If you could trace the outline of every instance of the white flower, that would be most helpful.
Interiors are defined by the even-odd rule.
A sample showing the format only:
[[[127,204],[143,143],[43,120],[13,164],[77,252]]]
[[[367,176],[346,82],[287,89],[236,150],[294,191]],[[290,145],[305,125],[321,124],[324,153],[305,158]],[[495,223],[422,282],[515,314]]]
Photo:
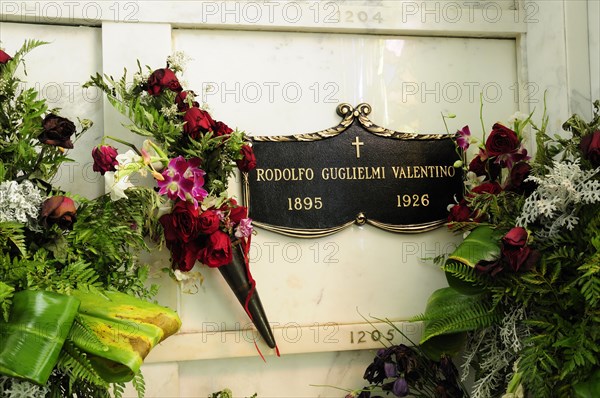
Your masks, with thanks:
[[[167,57],[167,63],[172,71],[177,72],[182,72],[185,68],[186,65],[191,58],[182,51],[176,51],[171,55]]]
[[[474,187],[481,185],[481,183],[485,180],[486,176],[485,175],[481,176],[477,176],[474,172],[470,171],[466,173],[466,178],[464,182],[465,186],[469,189],[471,189]]]
[[[518,121],[524,121],[528,119],[529,117],[529,115],[520,111],[518,111],[509,117],[508,122],[511,124],[513,124]]]
[[[173,272],[174,279],[175,278],[182,289],[182,292],[186,293],[191,294],[198,292],[199,288],[202,284],[204,279],[200,272],[194,271],[183,272],[178,269]]]
[[[111,200],[116,201],[123,198],[128,198],[124,191],[129,188],[135,186],[129,182],[129,176],[127,175],[115,181],[115,172],[106,172],[104,178],[105,176],[105,191],[110,193]]]

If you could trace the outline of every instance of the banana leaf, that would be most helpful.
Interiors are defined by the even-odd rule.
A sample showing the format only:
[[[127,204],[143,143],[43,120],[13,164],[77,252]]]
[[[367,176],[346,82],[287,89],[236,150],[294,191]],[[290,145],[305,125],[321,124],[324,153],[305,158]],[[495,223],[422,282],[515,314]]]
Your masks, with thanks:
[[[600,397],[600,370],[597,370],[588,380],[578,383],[574,385],[574,392],[576,398],[596,398]]]
[[[71,293],[81,301],[80,310],[80,319],[95,336],[92,340],[80,335],[74,336],[73,341],[77,347],[88,353],[88,358],[100,376],[108,382],[123,382],[130,381],[138,371],[145,357],[156,345],[179,330],[181,321],[175,312],[162,306],[147,302],[119,292],[105,292],[105,296],[81,291],[75,291]]]
[[[78,310],[79,300],[73,297],[62,295],[54,292],[26,290],[14,294],[11,312],[8,322],[0,320],[0,373],[13,377],[22,378],[38,384],[46,384],[51,373],[56,364],[61,350]]]
[[[499,245],[500,235],[497,231],[487,226],[480,226],[473,230],[455,250],[449,257],[447,261],[457,261],[474,268],[477,263],[482,260],[491,261],[497,258],[500,254],[500,249]]]
[[[499,232],[487,226],[480,226],[473,230],[455,250],[448,258],[446,262],[446,268],[454,263],[463,264],[470,268],[474,268],[481,261],[492,261],[496,259],[500,256],[500,243],[501,236]],[[481,288],[473,283],[459,278],[451,273],[446,272],[446,276],[449,286],[461,293],[469,295],[478,294],[482,292]]]

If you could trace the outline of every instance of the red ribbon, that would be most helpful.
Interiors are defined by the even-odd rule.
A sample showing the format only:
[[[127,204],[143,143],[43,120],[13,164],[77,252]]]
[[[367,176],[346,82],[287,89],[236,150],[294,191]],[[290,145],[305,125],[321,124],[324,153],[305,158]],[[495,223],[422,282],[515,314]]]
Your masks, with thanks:
[[[251,321],[254,322],[253,318],[249,310],[249,304],[250,300],[256,289],[256,282],[252,276],[250,271],[249,260],[249,253],[251,242],[251,235],[250,237],[241,239],[241,243],[244,256],[244,262],[248,279],[250,285],[250,289],[247,296],[245,301],[244,308]],[[266,361],[255,340],[254,341],[255,347],[263,361],[266,362]],[[280,358],[280,353],[277,344],[275,345],[276,355]]]

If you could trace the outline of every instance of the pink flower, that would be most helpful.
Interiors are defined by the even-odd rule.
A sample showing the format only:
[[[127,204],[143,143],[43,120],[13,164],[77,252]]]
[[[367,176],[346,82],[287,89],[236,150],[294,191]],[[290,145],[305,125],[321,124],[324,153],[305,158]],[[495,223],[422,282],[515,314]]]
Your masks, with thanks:
[[[471,135],[468,125],[462,128],[462,129],[457,131],[456,136],[456,141],[458,145],[462,150],[466,150],[469,148],[470,142],[469,140]]]
[[[187,161],[181,156],[171,159],[167,167],[162,173],[164,181],[157,181],[159,188],[159,194],[164,195],[166,194],[170,199],[174,200],[178,198],[182,200],[190,200],[196,208],[199,202],[208,196],[208,192],[203,188],[205,172],[198,167],[201,162],[199,158],[193,158]]]
[[[236,228],[235,232],[235,236],[238,238],[243,238],[241,237],[247,238],[251,236],[253,230],[252,223],[251,225],[252,220],[249,218],[245,218],[240,221],[240,222]]]

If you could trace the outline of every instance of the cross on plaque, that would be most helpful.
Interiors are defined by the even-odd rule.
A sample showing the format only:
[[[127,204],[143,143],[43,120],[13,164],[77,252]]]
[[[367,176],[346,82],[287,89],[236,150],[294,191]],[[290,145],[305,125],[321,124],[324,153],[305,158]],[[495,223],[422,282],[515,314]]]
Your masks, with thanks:
[[[351,144],[356,147],[356,157],[359,158],[360,158],[360,146],[364,145],[364,142],[360,142],[359,137],[356,137],[354,142]]]

